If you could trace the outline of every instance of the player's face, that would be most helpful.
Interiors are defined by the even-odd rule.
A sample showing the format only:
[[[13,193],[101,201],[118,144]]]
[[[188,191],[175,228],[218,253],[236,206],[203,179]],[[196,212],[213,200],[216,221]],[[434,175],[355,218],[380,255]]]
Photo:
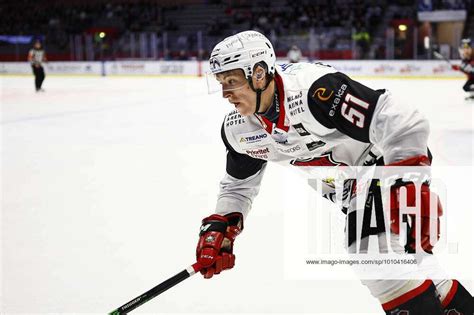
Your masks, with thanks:
[[[41,43],[39,42],[35,42],[34,45],[35,50],[36,49],[40,49],[41,47]]]
[[[255,112],[256,104],[256,94],[250,87],[247,80],[244,75],[243,70],[233,70],[225,72],[216,75],[216,78],[222,87],[222,94],[224,98],[227,98],[230,103],[233,104],[242,116],[247,116],[251,115]]]
[[[472,47],[466,47],[461,49],[461,58],[464,59],[470,59],[472,56],[472,49],[473,51]]]

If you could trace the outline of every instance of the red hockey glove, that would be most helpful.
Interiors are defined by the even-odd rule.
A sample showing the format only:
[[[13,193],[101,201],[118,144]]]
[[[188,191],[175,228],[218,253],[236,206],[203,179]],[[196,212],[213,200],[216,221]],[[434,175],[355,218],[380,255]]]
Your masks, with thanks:
[[[452,70],[457,71],[461,70],[460,69],[460,66],[458,65],[451,65]]]
[[[431,253],[433,247],[430,243],[430,222],[436,219],[437,231],[437,236],[436,241],[439,240],[440,234],[440,223],[439,218],[442,214],[443,210],[438,196],[431,191],[427,183],[423,183],[421,186],[421,192],[417,192],[414,184],[409,182],[395,185],[391,188],[391,231],[396,234],[400,234],[400,224],[399,220],[400,204],[400,188],[405,186],[406,192],[407,207],[412,207],[416,206],[416,198],[420,198],[420,225],[421,231],[420,235],[421,247],[426,252]],[[388,166],[430,166],[430,162],[427,156],[418,156],[387,165]],[[413,252],[416,248],[416,235],[417,233],[414,215],[410,215],[411,219],[411,225],[408,233],[407,252]],[[430,194],[434,194],[437,201],[437,213],[436,217],[431,217],[430,210]]]
[[[219,274],[222,270],[231,269],[235,263],[235,256],[233,253],[233,245],[235,238],[239,235],[243,228],[243,217],[241,213],[234,212],[224,216],[216,214],[207,217],[202,220],[202,224],[200,229],[199,240],[196,251],[197,261],[202,267],[201,272],[205,278],[210,278],[215,274]]]

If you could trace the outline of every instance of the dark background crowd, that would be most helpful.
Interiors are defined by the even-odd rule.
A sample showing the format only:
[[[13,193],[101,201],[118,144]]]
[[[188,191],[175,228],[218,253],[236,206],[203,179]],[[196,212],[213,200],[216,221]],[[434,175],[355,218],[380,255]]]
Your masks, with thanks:
[[[395,29],[394,36],[394,59],[416,58],[414,51],[403,47],[409,42],[418,42],[411,28],[417,25],[417,13],[438,10],[463,10],[468,13],[462,37],[474,36],[472,0],[402,0],[392,1],[352,0],[320,0],[308,1],[274,0],[176,0],[172,1],[166,0],[110,0],[104,1],[80,0],[47,0],[39,1],[18,0],[5,2],[0,8],[1,17],[0,24],[0,60],[23,60],[29,44],[35,39],[42,40],[50,60],[102,60],[132,58],[149,59],[201,59],[206,58],[213,44],[224,37],[246,29],[252,29],[262,32],[271,39],[279,56],[284,56],[292,44],[300,47],[305,57],[325,59],[387,59],[387,28],[395,28],[404,22],[409,28],[404,35]]]

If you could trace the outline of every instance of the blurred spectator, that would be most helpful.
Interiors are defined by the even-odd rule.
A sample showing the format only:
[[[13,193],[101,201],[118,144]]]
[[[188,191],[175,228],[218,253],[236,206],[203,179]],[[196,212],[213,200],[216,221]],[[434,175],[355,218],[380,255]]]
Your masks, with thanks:
[[[181,51],[180,49],[178,56],[177,55],[177,60],[183,60],[181,61],[188,60],[189,60],[188,54],[187,54],[186,50],[182,49]]]
[[[291,63],[297,63],[301,61],[302,53],[298,46],[294,45],[290,48],[290,49],[287,54],[287,58],[290,64]]]
[[[418,0],[418,11],[432,11],[433,9],[432,1],[430,0]]]
[[[464,7],[473,0],[408,0],[386,1],[360,0],[335,0],[296,1],[240,0],[230,1],[214,0],[196,1],[193,6],[212,6],[212,12],[218,12],[199,20],[191,7],[187,7],[178,0],[173,3],[169,1],[143,0],[71,1],[42,1],[17,0],[4,2],[1,7],[0,34],[25,35],[43,34],[48,38],[48,52],[59,52],[64,56],[72,58],[81,58],[85,53],[75,54],[76,42],[85,46],[84,42],[80,37],[95,28],[114,28],[117,35],[107,43],[114,58],[127,58],[129,50],[124,49],[127,45],[134,46],[129,41],[129,33],[146,33],[147,39],[150,33],[155,33],[161,45],[154,43],[155,50],[152,56],[178,56],[181,50],[185,50],[188,56],[192,50],[195,55],[198,49],[209,50],[209,37],[224,37],[244,29],[255,29],[271,37],[280,56],[284,56],[289,45],[296,44],[312,58],[325,56],[327,51],[335,58],[342,58],[338,52],[351,50],[352,40],[356,41],[360,57],[368,57],[370,50],[375,55],[377,47],[370,48],[376,38],[381,37],[384,27],[381,23],[386,19],[387,5],[401,5],[402,9],[394,11],[396,15],[412,18],[420,5],[425,9],[458,9]],[[180,12],[188,14],[190,21],[183,22]],[[199,37],[202,47],[198,47],[197,35],[198,31],[203,31]],[[353,27],[358,30],[351,39]],[[312,38],[311,45],[308,40],[311,34]],[[169,54],[163,49],[170,49]]]
[[[183,50],[188,49],[188,38],[187,36],[183,34],[178,37],[177,42],[178,49]]]
[[[367,58],[370,46],[370,35],[366,29],[365,28],[365,27],[359,25],[359,28],[354,32],[353,37],[353,38],[356,42],[356,44],[358,48],[359,59],[365,59]]]

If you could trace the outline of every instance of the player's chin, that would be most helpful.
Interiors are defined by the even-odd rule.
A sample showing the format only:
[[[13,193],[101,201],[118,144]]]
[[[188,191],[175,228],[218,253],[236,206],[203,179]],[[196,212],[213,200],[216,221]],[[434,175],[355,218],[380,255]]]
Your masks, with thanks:
[[[241,116],[251,116],[254,112],[255,111],[248,107],[247,107],[242,104],[240,104],[240,105],[236,107]]]

